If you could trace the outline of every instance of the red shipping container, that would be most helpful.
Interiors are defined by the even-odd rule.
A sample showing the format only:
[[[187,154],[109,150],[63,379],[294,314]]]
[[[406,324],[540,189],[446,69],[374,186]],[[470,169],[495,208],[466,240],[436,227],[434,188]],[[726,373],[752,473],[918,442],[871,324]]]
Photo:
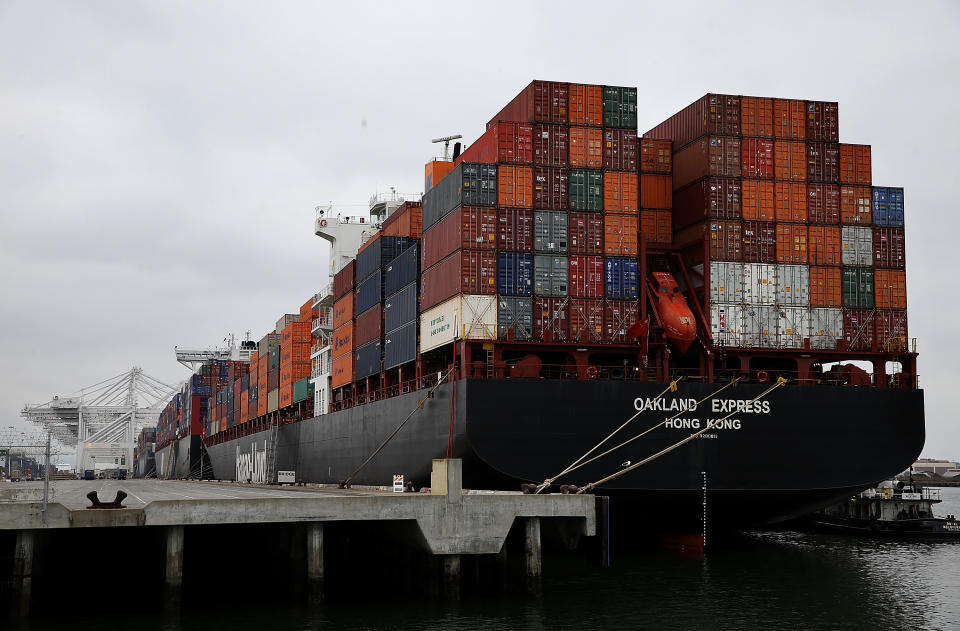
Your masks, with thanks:
[[[707,176],[728,177],[741,177],[741,142],[739,137],[710,136],[697,140],[674,154],[673,190],[678,190],[690,183]]]
[[[705,135],[718,135],[739,136],[741,132],[741,112],[740,97],[735,95],[707,94],[644,134],[645,137],[660,139],[672,140],[675,148],[680,149]]]
[[[458,164],[462,162],[483,163],[518,164],[532,164],[534,155],[533,126],[527,123],[509,122],[498,122],[497,124],[489,126],[486,132],[460,155],[453,163]]]
[[[908,342],[907,311],[898,309],[881,309],[876,311],[875,320],[876,336],[879,350],[887,352],[905,352],[909,351]]]
[[[903,269],[905,264],[905,242],[904,229],[895,227],[873,227],[873,249],[874,253],[873,260],[874,266],[880,268]]]
[[[838,106],[837,102],[806,101],[806,123],[805,127],[806,139],[812,141],[818,141],[837,142],[839,137],[838,130]]]
[[[806,142],[807,160],[807,180],[832,183],[839,183],[839,147],[838,143],[820,142]]]
[[[533,198],[533,175],[531,167],[506,165],[500,165],[497,169],[498,176],[497,181],[498,205],[502,207],[532,208]]]
[[[783,139],[802,140],[806,138],[806,114],[804,101],[796,100],[774,99],[774,137]]]
[[[609,256],[629,256],[636,257],[638,253],[638,241],[639,227],[637,215],[604,214],[604,255]]]
[[[806,185],[807,201],[807,213],[808,221],[812,223],[835,224],[840,223],[840,187],[834,184],[816,183],[810,183]]]
[[[640,171],[643,173],[668,174],[672,174],[672,144],[670,140],[662,140],[643,138],[638,139],[640,150]]]
[[[741,143],[741,149],[742,163],[741,168],[743,177],[767,179],[774,179],[774,153],[772,140],[760,138],[742,138]]]
[[[392,213],[383,221],[382,228],[382,233],[387,236],[404,236],[415,239],[420,239],[422,234],[422,206],[421,202],[416,202],[406,201]]]
[[[566,210],[568,206],[568,176],[566,168],[556,167],[547,167],[535,166],[533,172],[534,179],[533,186],[533,208],[548,210]]]
[[[371,341],[378,339],[382,336],[383,331],[382,327],[383,323],[383,308],[382,304],[378,304],[365,312],[357,316],[355,332],[356,344],[359,346]]]
[[[862,187],[845,185],[840,187],[840,223],[851,225],[870,225],[872,221],[872,187]]]
[[[536,297],[533,302],[533,339],[537,341],[554,342],[563,342],[569,340],[569,321],[568,317],[569,307],[569,298],[544,298]]]
[[[777,140],[774,145],[775,176],[777,180],[792,181],[803,181],[807,180],[806,145],[801,141],[795,141]]]
[[[604,339],[604,301],[600,299],[576,299],[570,299],[569,318],[570,341],[583,344],[603,343]]]
[[[458,249],[462,248],[478,250],[496,250],[497,212],[494,207],[459,207],[425,232],[422,242],[421,269],[427,269],[448,256]]]
[[[744,262],[763,263],[771,263],[776,262],[777,250],[776,246],[777,232],[773,221],[744,221],[742,229],[743,241],[743,258]]]
[[[533,246],[534,220],[533,211],[521,209],[497,209],[497,250],[520,252],[532,252]]]
[[[339,299],[348,293],[352,293],[355,288],[355,278],[356,260],[352,259],[334,274],[334,298]]]
[[[570,253],[574,255],[598,255],[603,254],[604,238],[603,215],[598,213],[586,212],[570,212],[569,217],[569,245]]]
[[[603,168],[607,170],[633,172],[637,172],[637,146],[638,138],[634,129],[615,129],[609,128],[603,130]]]
[[[639,313],[638,302],[634,300],[606,300],[604,304],[604,341],[615,343],[637,343],[636,339],[627,337],[627,330],[639,320]]]
[[[354,316],[355,296],[353,292],[337,300],[334,304],[333,311],[333,328],[335,329],[352,320]]]
[[[603,126],[603,87],[599,85],[590,85],[570,83],[569,88],[568,100],[569,104],[569,121],[570,125],[591,126]]]
[[[742,212],[744,220],[768,220],[772,221],[775,217],[775,192],[774,181],[742,179]]]
[[[639,176],[640,182],[640,193],[639,206],[648,209],[653,209],[670,210],[673,205],[672,180],[670,176],[665,175],[643,174]]]
[[[604,210],[608,212],[621,213],[637,213],[639,207],[638,190],[638,177],[637,173],[609,171],[604,174],[603,180],[604,194]],[[653,178],[661,178],[666,181],[666,190],[670,195],[669,178],[665,176],[645,176]]]
[[[808,229],[809,237],[809,261],[811,265],[842,265],[842,238],[840,225],[810,225]]]
[[[423,272],[421,284],[421,311],[428,309],[459,293],[492,295],[496,293],[496,252],[492,251],[460,250]]]
[[[603,161],[603,133],[601,129],[588,127],[569,127],[569,166],[574,167],[584,167],[598,169],[602,167]]]
[[[540,122],[565,124],[569,122],[568,116],[568,101],[569,83],[534,80],[525,88],[487,124],[487,128],[497,121]]]
[[[539,166],[565,167],[568,163],[569,155],[569,135],[568,128],[563,125],[538,124],[533,126],[533,162]]]
[[[673,241],[683,248],[707,241],[709,259],[720,261],[739,261],[743,259],[743,237],[742,222],[735,220],[712,220],[696,224],[678,232]],[[695,254],[693,263],[702,263],[702,256]]]
[[[875,274],[875,305],[879,308],[907,309],[905,271],[893,269],[876,269]]]
[[[842,307],[842,267],[826,267],[810,266],[810,301],[811,307],[822,307],[837,308]]]
[[[808,228],[806,224],[786,223],[776,223],[776,240],[777,262],[785,264],[808,264]]]
[[[741,134],[745,136],[772,138],[774,132],[773,99],[767,98],[743,96],[741,100]]]
[[[775,217],[776,221],[793,222],[807,222],[807,189],[805,184],[798,182],[776,182],[774,195]]]
[[[569,257],[569,291],[571,297],[584,298],[602,298],[604,294],[604,262],[602,256],[583,256],[575,255]]]
[[[862,185],[871,185],[872,181],[871,152],[871,145],[840,144],[839,148],[840,182],[845,184]]]
[[[847,350],[868,351],[873,350],[875,335],[875,309],[863,309],[843,308],[844,325],[843,338]]]
[[[708,219],[742,219],[742,189],[741,180],[737,178],[706,178],[674,193],[673,223],[676,227],[681,228]]]
[[[642,236],[647,239],[647,243],[670,245],[672,242],[672,227],[671,223],[672,213],[669,211],[657,210],[640,210],[640,231]]]

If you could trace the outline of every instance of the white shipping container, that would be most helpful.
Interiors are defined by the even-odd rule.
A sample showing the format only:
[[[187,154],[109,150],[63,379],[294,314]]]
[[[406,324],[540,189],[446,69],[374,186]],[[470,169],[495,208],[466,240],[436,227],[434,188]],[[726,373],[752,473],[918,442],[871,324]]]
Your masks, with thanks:
[[[842,265],[861,266],[873,266],[873,252],[872,229],[868,227],[850,226],[842,226]]]
[[[810,331],[811,349],[837,349],[837,340],[843,336],[843,310],[839,308],[811,308],[810,313]]]
[[[742,346],[743,322],[743,307],[738,304],[731,304],[711,303],[711,332],[714,344],[722,346],[737,347]]]
[[[779,309],[773,306],[749,305],[744,308],[743,325],[743,346],[748,347],[775,348],[778,342],[777,335],[779,320]]]
[[[778,266],[777,273],[777,292],[778,296],[776,304],[784,306],[796,307],[801,306],[810,306],[810,271],[808,265],[789,265],[783,264]]]
[[[497,304],[495,296],[461,294],[422,313],[420,320],[420,344],[421,352],[426,352],[457,339],[480,339],[495,340],[497,336]]]
[[[804,340],[809,337],[810,319],[809,309],[805,307],[780,307],[778,313],[779,317],[777,334],[779,347],[799,349],[804,347]]]
[[[744,302],[753,305],[772,305],[776,303],[777,295],[777,265],[764,263],[744,263]]]
[[[710,303],[742,303],[744,299],[744,264],[737,262],[725,262],[711,261],[710,266]]]

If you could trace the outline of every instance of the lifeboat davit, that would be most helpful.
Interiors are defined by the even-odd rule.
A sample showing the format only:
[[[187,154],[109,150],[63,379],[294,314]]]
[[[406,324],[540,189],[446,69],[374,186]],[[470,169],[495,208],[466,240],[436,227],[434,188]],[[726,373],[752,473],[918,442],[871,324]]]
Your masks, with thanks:
[[[664,327],[665,335],[681,353],[686,352],[696,337],[696,326],[694,317],[676,281],[671,274],[664,272],[653,272],[651,275],[656,308],[657,312]]]

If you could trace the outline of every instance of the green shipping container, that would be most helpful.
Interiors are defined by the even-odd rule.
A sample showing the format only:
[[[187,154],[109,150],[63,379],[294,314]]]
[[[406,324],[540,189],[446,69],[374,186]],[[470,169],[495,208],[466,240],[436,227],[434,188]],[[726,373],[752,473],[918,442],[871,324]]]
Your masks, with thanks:
[[[874,308],[875,304],[874,291],[874,269],[863,267],[843,267],[842,291],[843,306],[853,308]]]
[[[568,201],[569,209],[575,211],[603,211],[603,177],[601,171],[586,169],[570,169],[568,174],[569,180],[569,194]]]
[[[268,371],[272,371],[278,369],[279,367],[280,350],[279,346],[275,346],[269,350]]]
[[[637,88],[606,86],[603,91],[603,123],[604,127],[637,129]]]
[[[312,397],[314,390],[314,384],[310,382],[309,378],[304,378],[294,383],[293,388],[293,401],[296,403]]]

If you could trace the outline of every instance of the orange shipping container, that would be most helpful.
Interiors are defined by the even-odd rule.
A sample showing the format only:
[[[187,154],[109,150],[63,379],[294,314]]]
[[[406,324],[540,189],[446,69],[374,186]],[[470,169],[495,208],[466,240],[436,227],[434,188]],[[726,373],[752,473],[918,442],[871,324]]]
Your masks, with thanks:
[[[773,106],[774,128],[774,138],[802,140],[806,138],[806,128],[805,105],[804,101],[800,100],[775,99]]]
[[[332,344],[332,357],[335,360],[345,354],[353,354],[354,348],[354,329],[355,323],[351,321],[334,330]]]
[[[315,309],[313,306],[313,297],[311,296],[300,308],[300,321],[311,321],[315,319],[319,316],[319,309]]]
[[[502,207],[527,208],[532,208],[533,200],[533,172],[530,166],[499,165],[497,169],[498,175],[498,205]]]
[[[345,295],[335,302],[333,308],[333,328],[336,329],[350,321],[354,318],[355,298],[355,292],[351,292]]]
[[[840,166],[840,182],[844,184],[871,185],[872,181],[871,152],[871,145],[840,144],[839,162]]]
[[[312,320],[306,320],[304,321],[297,321],[289,323],[281,332],[281,348],[294,343],[310,343],[311,335]]]
[[[775,217],[777,221],[790,222],[807,222],[807,190],[805,184],[798,182],[779,182],[775,183]]]
[[[741,115],[740,119],[741,129],[741,134],[746,137],[770,137],[774,136],[773,113],[773,100],[769,98],[749,97],[741,97]]]
[[[571,126],[569,132],[569,166],[574,167],[584,167],[598,169],[602,168],[602,130],[598,128],[586,127],[575,127]]]
[[[291,363],[309,361],[310,351],[310,343],[300,342],[281,347],[280,356],[280,366],[282,367]]]
[[[571,84],[568,89],[568,113],[570,125],[595,126],[601,126],[603,122],[603,86],[596,85]]]
[[[640,210],[640,231],[650,244],[666,244],[668,245],[672,243],[672,213],[669,211],[657,210]]]
[[[845,185],[840,188],[840,209],[841,223],[848,224],[870,225],[872,221],[872,189],[868,187],[849,186]]]
[[[776,180],[791,181],[806,181],[807,167],[806,144],[801,141],[778,140],[774,144],[774,154],[775,176]]]
[[[240,412],[239,423],[243,423],[250,419],[249,412],[249,401],[246,395],[246,391],[243,391],[240,402]]]
[[[670,140],[664,140],[640,138],[640,172],[645,173],[668,174],[672,173],[672,144]]]
[[[282,386],[279,390],[279,407],[282,408],[293,404],[293,385],[292,383],[287,386]]]
[[[904,270],[875,269],[875,295],[876,307],[881,308],[906,309],[906,283]]]
[[[285,366],[280,366],[280,371],[279,384],[281,388],[291,385],[295,382],[310,376],[310,363],[308,359],[307,361],[293,362]]]
[[[673,192],[672,189],[672,180],[671,176],[664,175],[642,174],[640,177],[640,207],[647,209],[655,209],[668,210],[672,209]]]
[[[267,412],[267,398],[266,389],[263,389],[264,395],[260,396],[258,391],[258,398],[256,402],[256,416],[264,416]]]
[[[772,221],[775,216],[775,205],[774,201],[775,191],[774,182],[766,180],[743,179],[741,188],[743,220],[759,220]]]
[[[382,234],[389,236],[404,236],[416,239],[422,238],[422,206],[420,202],[414,202],[406,201],[389,216],[382,224]]]
[[[638,253],[638,215],[604,214],[604,253],[608,256],[631,256],[635,257]]]
[[[344,355],[333,360],[332,365],[332,378],[331,385],[333,389],[350,383],[353,381],[355,361],[355,353],[349,352]]]
[[[608,171],[603,175],[604,195],[604,211],[619,213],[637,213],[639,208],[638,203],[638,177],[637,173]]]
[[[787,264],[804,264],[808,262],[808,232],[806,224],[777,223],[776,228],[776,242],[777,262]]]
[[[811,307],[826,307],[837,308],[842,307],[842,267],[823,267],[811,266],[810,271],[810,299]]]
[[[808,230],[809,240],[808,248],[809,252],[809,261],[811,265],[842,265],[842,234],[840,226],[830,225],[810,225]]]
[[[433,160],[425,164],[425,175],[424,192],[428,191],[453,170],[455,164],[451,161],[447,161]]]
[[[264,401],[264,407],[266,398],[265,394],[268,389],[268,378],[269,354],[267,354],[262,357],[258,358],[257,375],[258,401],[260,400]],[[260,396],[262,392],[264,396]]]

